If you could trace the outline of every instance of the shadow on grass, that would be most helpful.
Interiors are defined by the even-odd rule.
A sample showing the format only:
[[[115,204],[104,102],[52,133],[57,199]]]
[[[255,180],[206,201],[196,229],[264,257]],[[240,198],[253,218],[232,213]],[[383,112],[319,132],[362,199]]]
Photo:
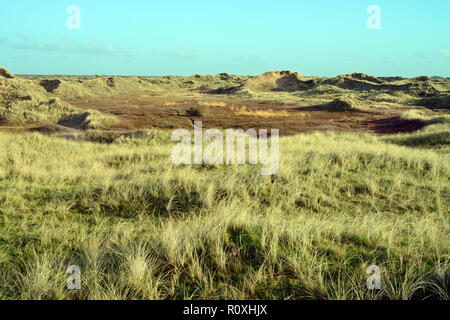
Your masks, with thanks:
[[[413,136],[402,136],[389,138],[385,140],[386,142],[410,147],[427,148],[431,148],[442,147],[450,144],[450,132],[440,132],[436,133],[432,133],[424,134]]]

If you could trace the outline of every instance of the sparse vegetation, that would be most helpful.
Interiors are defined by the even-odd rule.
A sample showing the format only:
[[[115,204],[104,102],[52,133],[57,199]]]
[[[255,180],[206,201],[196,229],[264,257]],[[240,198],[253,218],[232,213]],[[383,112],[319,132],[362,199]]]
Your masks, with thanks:
[[[244,106],[235,111],[235,114],[239,116],[252,116],[264,118],[274,118],[272,117],[279,118],[288,117],[303,116],[300,114],[290,113],[285,110],[275,111],[273,109],[257,110],[249,110]]]

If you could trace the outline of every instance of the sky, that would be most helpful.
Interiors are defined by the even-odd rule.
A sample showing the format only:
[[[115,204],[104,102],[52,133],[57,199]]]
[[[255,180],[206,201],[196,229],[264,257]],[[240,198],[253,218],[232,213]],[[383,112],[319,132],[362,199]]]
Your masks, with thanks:
[[[400,76],[411,77],[421,75],[450,77],[450,0],[369,0],[319,0],[315,1],[305,0],[229,0],[225,1],[207,0],[168,0],[164,1],[144,0],[113,1],[99,0],[16,0],[0,2],[0,65],[17,74],[132,75],[179,75],[228,73],[246,75],[253,75],[276,70],[293,70],[303,75],[332,76],[355,72],[362,72],[378,76]],[[75,14],[66,10],[74,4],[80,10],[79,21]],[[378,6],[380,14],[366,11],[370,5]],[[379,23],[379,28],[368,28],[368,19],[372,27]],[[78,21],[80,28],[73,28]]]

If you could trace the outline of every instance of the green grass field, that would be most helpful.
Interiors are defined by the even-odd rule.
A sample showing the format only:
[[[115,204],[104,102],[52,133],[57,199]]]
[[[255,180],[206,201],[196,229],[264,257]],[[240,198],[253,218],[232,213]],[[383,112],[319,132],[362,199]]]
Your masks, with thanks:
[[[0,133],[0,295],[0,299],[396,299],[449,299],[450,199],[450,128],[448,123],[430,125],[416,134],[380,136],[363,133],[317,133],[283,137],[280,141],[280,172],[274,179],[260,175],[259,166],[176,166],[169,160],[173,144],[169,132],[152,130],[140,137],[120,137],[108,144],[91,142],[87,132],[70,139],[33,133]],[[67,269],[71,264],[81,267],[81,290],[70,291],[66,289]],[[367,269],[372,264],[381,268],[382,290],[367,290]]]

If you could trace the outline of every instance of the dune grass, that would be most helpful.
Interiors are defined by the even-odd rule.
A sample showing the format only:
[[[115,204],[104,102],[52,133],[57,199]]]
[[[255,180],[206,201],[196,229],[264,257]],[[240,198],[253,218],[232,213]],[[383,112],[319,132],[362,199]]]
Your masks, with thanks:
[[[141,135],[120,137],[105,144],[30,133],[18,134],[0,133],[0,299],[403,299],[424,298],[449,299],[449,253],[450,157],[447,149],[430,150],[417,143],[408,143],[427,133],[381,137],[365,134],[344,134],[320,133],[281,138],[280,172],[274,179],[260,175],[259,166],[175,166],[170,160],[171,144],[169,132],[147,131]],[[66,290],[66,270],[71,264],[81,267],[81,290]],[[366,270],[372,264],[381,268],[382,290],[368,290]],[[434,134],[449,132],[448,125],[433,125]]]
[[[5,87],[0,87],[0,124],[21,125],[37,125],[54,124],[67,117],[73,117],[85,112],[89,112],[86,121],[86,128],[92,128],[94,129],[107,128],[119,122],[116,116],[104,114],[96,110],[91,109],[82,111],[76,108],[54,95],[45,91],[44,87],[39,85],[40,81],[35,81],[24,79],[15,78],[9,80]]]
[[[0,123],[22,124],[26,124],[52,122],[57,122],[60,118],[76,111],[75,108],[57,98],[48,95],[38,90],[28,90],[32,92],[30,93],[15,87],[4,90],[0,90]]]
[[[428,125],[431,124],[441,123],[446,124],[450,124],[450,114],[441,114],[437,115],[433,112],[429,111],[425,112],[422,110],[410,110],[400,115],[400,118],[406,120],[419,120]]]

